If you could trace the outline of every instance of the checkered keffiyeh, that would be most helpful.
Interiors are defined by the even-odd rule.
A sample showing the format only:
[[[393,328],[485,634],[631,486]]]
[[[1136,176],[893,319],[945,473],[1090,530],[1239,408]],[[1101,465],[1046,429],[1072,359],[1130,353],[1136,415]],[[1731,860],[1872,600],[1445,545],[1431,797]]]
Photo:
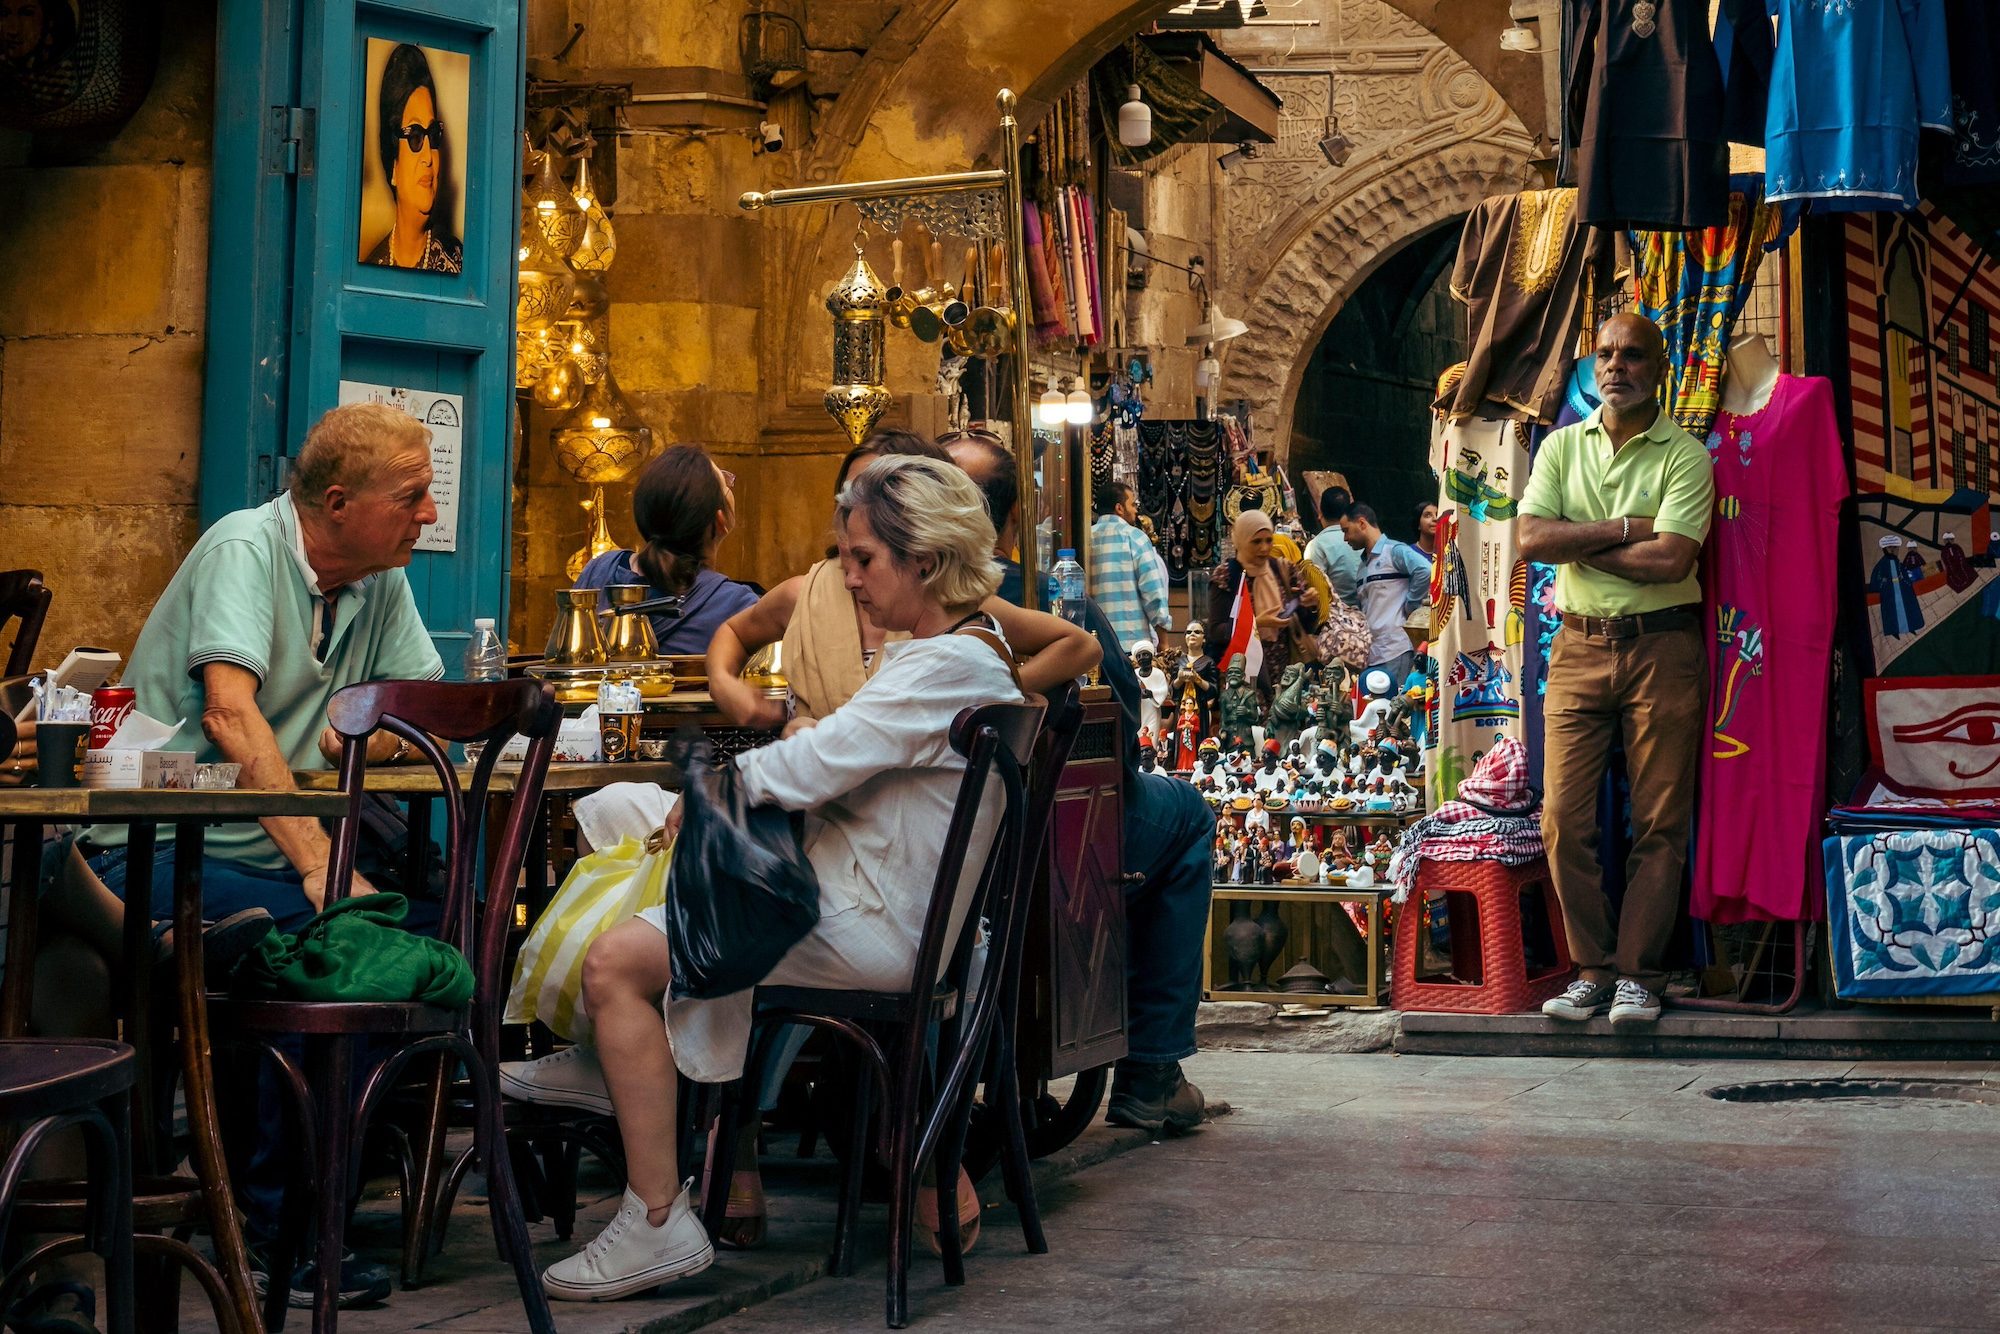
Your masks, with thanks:
[[[1392,899],[1400,904],[1414,886],[1422,860],[1470,862],[1488,860],[1511,866],[1531,862],[1546,854],[1539,819],[1540,795],[1528,780],[1527,753],[1521,742],[1510,738],[1500,741],[1458,787],[1459,800],[1448,802],[1406,830],[1392,858],[1388,875],[1397,888]]]

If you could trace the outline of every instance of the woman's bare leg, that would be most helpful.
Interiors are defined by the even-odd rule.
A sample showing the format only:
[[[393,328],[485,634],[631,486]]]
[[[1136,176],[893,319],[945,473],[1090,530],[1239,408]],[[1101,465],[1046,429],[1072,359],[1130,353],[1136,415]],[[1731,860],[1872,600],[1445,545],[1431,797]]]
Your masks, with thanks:
[[[628,1186],[647,1207],[649,1224],[662,1225],[679,1192],[678,1166],[677,1075],[661,1009],[671,976],[666,936],[647,922],[632,919],[606,932],[590,945],[583,966],[583,993],[625,1152]]]
[[[124,904],[90,868],[81,853],[72,845],[44,900],[44,911],[63,927],[86,942],[106,960],[121,960],[124,949],[122,936]]]

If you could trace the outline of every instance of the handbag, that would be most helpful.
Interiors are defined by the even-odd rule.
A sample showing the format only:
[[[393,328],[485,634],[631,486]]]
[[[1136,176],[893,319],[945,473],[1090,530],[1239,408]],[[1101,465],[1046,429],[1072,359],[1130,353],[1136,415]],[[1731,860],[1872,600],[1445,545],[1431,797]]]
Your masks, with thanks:
[[[768,976],[787,952],[812,929],[819,916],[820,886],[790,815],[775,805],[750,806],[743,793],[738,769],[706,740],[677,743],[674,757],[683,773],[682,806],[684,813],[667,880],[665,917],[672,968],[671,996],[676,999],[712,999],[748,989]]]
[[[1339,663],[1357,671],[1365,667],[1372,647],[1373,635],[1365,616],[1359,609],[1335,597],[1331,606],[1322,609],[1322,623],[1317,638],[1323,662]]]
[[[573,1041],[588,1041],[592,1025],[582,1002],[583,961],[590,944],[607,930],[665,902],[672,844],[653,852],[642,839],[630,837],[579,858],[522,943],[502,1021],[511,1025],[539,1020],[558,1035]]]

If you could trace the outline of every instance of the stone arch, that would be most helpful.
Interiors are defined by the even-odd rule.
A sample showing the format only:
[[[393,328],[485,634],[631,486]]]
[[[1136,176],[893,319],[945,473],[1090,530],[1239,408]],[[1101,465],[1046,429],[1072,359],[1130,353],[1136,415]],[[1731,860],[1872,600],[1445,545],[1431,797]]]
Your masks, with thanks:
[[[1264,272],[1241,314],[1250,331],[1227,346],[1225,377],[1229,396],[1251,401],[1254,438],[1273,443],[1281,458],[1289,448],[1293,411],[1302,378],[1316,346],[1344,302],[1390,255],[1424,232],[1466,212],[1488,196],[1539,187],[1543,182],[1515,143],[1474,140],[1406,160],[1340,198],[1318,216]]]

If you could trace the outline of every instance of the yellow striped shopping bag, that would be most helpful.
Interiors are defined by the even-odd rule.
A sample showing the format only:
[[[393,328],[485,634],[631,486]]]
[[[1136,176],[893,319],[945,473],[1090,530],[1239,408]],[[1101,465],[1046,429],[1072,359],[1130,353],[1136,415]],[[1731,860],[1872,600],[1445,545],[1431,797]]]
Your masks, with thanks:
[[[629,837],[608,848],[592,852],[577,861],[546,910],[532,926],[520,952],[503,1020],[509,1023],[544,1022],[554,1033],[574,1041],[588,1041],[590,1027],[582,1002],[583,958],[595,937],[649,908],[664,904],[672,844],[659,853],[647,852],[645,841]]]

